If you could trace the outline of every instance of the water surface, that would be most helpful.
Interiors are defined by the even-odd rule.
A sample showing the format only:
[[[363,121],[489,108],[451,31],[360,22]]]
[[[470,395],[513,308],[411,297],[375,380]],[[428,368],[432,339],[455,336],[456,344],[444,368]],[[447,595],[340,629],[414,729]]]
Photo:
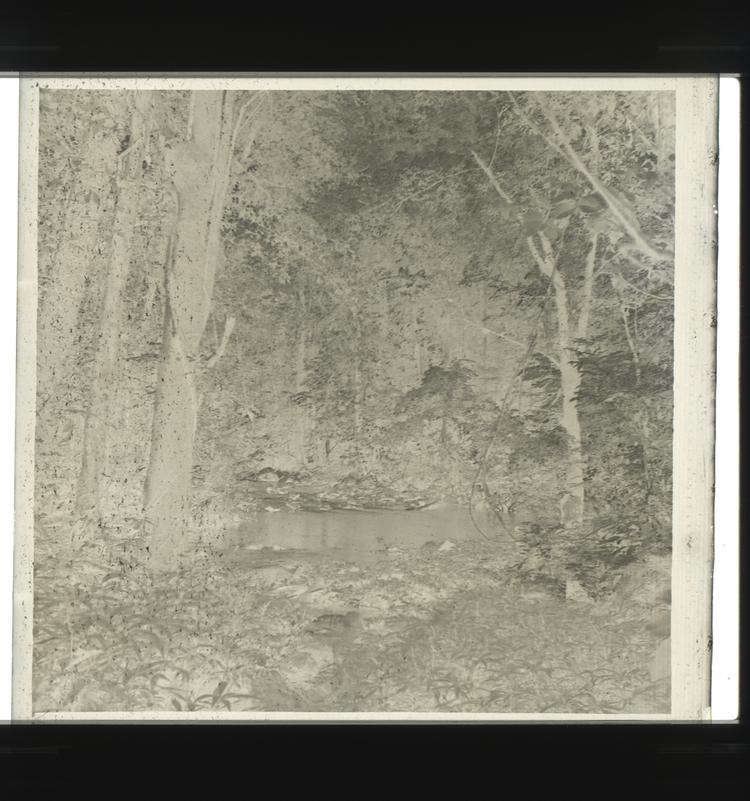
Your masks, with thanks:
[[[370,562],[380,554],[384,556],[389,548],[417,549],[431,542],[438,545],[448,540],[455,542],[482,537],[472,522],[467,508],[447,505],[442,508],[416,511],[392,510],[283,511],[257,513],[254,518],[231,534],[229,547],[233,549],[255,551],[266,548],[324,553],[339,559],[356,562]]]

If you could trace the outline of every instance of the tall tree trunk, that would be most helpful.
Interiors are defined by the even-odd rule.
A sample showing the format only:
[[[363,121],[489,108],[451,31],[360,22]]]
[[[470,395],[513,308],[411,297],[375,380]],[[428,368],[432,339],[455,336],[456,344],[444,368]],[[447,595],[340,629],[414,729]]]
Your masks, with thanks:
[[[541,254],[536,245],[532,236],[527,237],[527,245],[541,272],[553,282],[557,322],[557,334],[560,359],[561,392],[562,396],[561,424],[567,435],[568,455],[566,470],[565,490],[560,500],[560,522],[566,526],[580,525],[583,520],[585,495],[584,484],[584,465],[581,428],[578,405],[578,394],[581,384],[581,374],[577,364],[577,350],[573,335],[567,287],[564,277],[560,271],[549,240],[543,232],[537,234],[541,245]],[[590,263],[593,276],[593,257]],[[590,288],[587,303],[591,301]]]
[[[619,303],[625,336],[630,350],[633,365],[636,393],[640,388],[642,377],[642,370],[639,349],[637,339],[637,306],[634,311],[634,325],[632,333],[628,315],[628,309],[622,296],[620,283],[615,276],[610,276],[611,285]],[[638,396],[638,410],[636,414],[636,419],[643,466],[644,483],[647,500],[651,494],[652,486],[649,459],[649,431],[648,410],[642,399]]]
[[[356,302],[352,309],[354,331],[352,341],[353,348],[352,359],[352,417],[354,432],[355,447],[359,452],[360,448],[359,437],[362,425],[361,412],[362,381],[360,359],[361,327],[359,302]]]
[[[190,122],[187,139],[174,147],[169,157],[175,203],[175,219],[166,266],[166,301],[163,341],[163,357],[158,376],[152,432],[151,455],[145,491],[145,514],[151,533],[150,548],[154,569],[168,569],[184,547],[189,521],[188,505],[197,414],[195,374],[199,345],[211,308],[214,281],[220,253],[220,227],[225,199],[232,147],[232,95],[225,92],[197,91],[191,94]]]
[[[584,466],[581,429],[577,397],[581,382],[581,375],[576,363],[577,356],[572,331],[567,289],[564,278],[560,271],[549,239],[542,230],[536,234],[526,236],[527,247],[541,273],[553,282],[557,318],[558,342],[559,346],[562,401],[561,424],[567,434],[568,454],[566,471],[565,490],[560,501],[560,521],[567,526],[579,525],[583,521],[584,505]],[[486,175],[494,189],[506,204],[512,204],[513,200],[504,190],[492,170],[476,153],[472,151],[473,158]],[[593,268],[596,254],[594,250],[589,256],[585,281],[584,301],[590,305],[593,286]],[[541,252],[534,239],[536,235],[541,246]],[[588,325],[587,315],[582,324]]]
[[[297,394],[304,392],[305,380],[306,341],[307,335],[305,323],[306,315],[306,303],[304,287],[299,289],[299,322],[297,342],[297,349],[295,384]],[[304,470],[307,463],[305,446],[307,427],[306,404],[300,404],[298,408],[297,429],[297,448],[300,465]]]
[[[149,546],[154,566],[159,569],[169,567],[175,557],[181,552],[189,525],[188,495],[191,476],[194,439],[197,420],[197,400],[194,379],[194,363],[185,351],[175,325],[171,310],[166,308],[164,324],[162,361],[159,372],[152,428],[151,455],[145,493],[145,509],[151,535]]]
[[[663,176],[669,168],[669,155],[673,152],[674,142],[675,96],[672,92],[659,92],[653,94],[651,103],[652,119],[654,126],[655,135],[656,171]]]
[[[86,516],[91,524],[95,525],[101,522],[100,500],[102,493],[101,481],[105,472],[110,438],[109,428],[112,424],[111,400],[117,389],[117,364],[120,336],[124,314],[124,292],[130,268],[134,229],[138,217],[139,191],[141,170],[140,145],[135,151],[123,153],[118,160],[118,172],[115,178],[115,213],[113,222],[109,270],[107,276],[99,326],[99,339],[95,356],[91,392],[85,422],[82,460],[77,490],[76,511],[79,517]],[[141,141],[149,101],[147,92],[136,92],[134,102],[129,140],[135,144]]]
[[[563,276],[557,272],[554,279],[555,299],[557,311],[562,400],[561,422],[568,438],[568,457],[566,471],[565,491],[560,504],[561,524],[566,525],[578,525],[583,521],[584,503],[584,467],[582,443],[582,437],[577,398],[581,383],[580,371],[576,364],[577,354],[570,330],[570,316],[567,290]]]
[[[488,348],[488,334],[487,330],[484,326],[484,324],[487,319],[487,295],[485,292],[481,292],[479,298],[479,308],[481,316],[480,318],[482,323],[481,330],[482,334],[481,345],[481,350],[483,359],[486,359]]]
[[[587,254],[585,267],[583,287],[579,307],[579,311],[577,331],[577,339],[584,340],[587,338],[593,297],[594,273],[596,261],[598,241],[598,234],[595,230],[591,236],[591,246]]]
[[[412,332],[414,351],[414,360],[417,382],[421,382],[424,372],[424,368],[422,356],[422,348],[419,339],[419,311],[415,302],[413,308]]]
[[[355,353],[353,364],[353,418],[355,437],[357,447],[359,447],[359,436],[362,424],[361,417],[361,374],[358,353]]]

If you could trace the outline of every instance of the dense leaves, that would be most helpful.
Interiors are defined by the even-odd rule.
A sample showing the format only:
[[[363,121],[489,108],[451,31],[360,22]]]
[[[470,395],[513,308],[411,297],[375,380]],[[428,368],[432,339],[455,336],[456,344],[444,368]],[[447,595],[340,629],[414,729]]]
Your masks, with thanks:
[[[549,590],[549,621],[563,615],[565,589],[575,583],[604,603],[624,570],[649,553],[664,554],[671,538],[674,165],[674,108],[671,94],[631,92],[271,92],[240,94],[221,229],[222,254],[200,347],[189,363],[195,386],[195,445],[185,539],[190,548],[259,512],[426,504],[448,498],[470,507],[492,544],[504,536],[515,544],[502,573]],[[142,497],[153,432],[154,392],[168,324],[170,238],[174,207],[168,153],[190,134],[191,108],[188,93],[154,91],[146,120],[139,117],[133,93],[43,92],[40,113],[38,414],[35,499],[39,519],[109,548],[122,540],[148,547]],[[53,571],[55,540],[40,527],[36,535],[54,552],[35,586],[61,647],[39,652],[43,706],[198,708],[370,708],[630,710],[642,701],[602,689],[608,679],[596,667],[584,682],[574,647],[547,666],[546,702],[520,674],[541,658],[517,627],[506,627],[489,587],[440,594],[454,567],[469,587],[469,562],[403,563],[395,572],[427,585],[428,608],[451,604],[439,631],[444,647],[436,653],[432,624],[422,620],[408,637],[390,619],[371,625],[367,663],[347,664],[374,696],[323,695],[324,679],[300,696],[280,674],[282,652],[308,673],[320,652],[298,653],[307,613],[256,587],[243,610],[245,675],[232,661],[238,577],[199,604],[177,577],[151,594],[146,573],[112,579],[112,598],[92,580],[72,599],[73,619],[48,612],[63,579]],[[136,213],[128,247],[128,274],[120,299],[124,324],[114,341],[116,371],[98,480],[99,503],[82,517],[77,510],[86,420],[92,413],[91,384],[114,257],[123,250],[116,217],[127,199]],[[86,699],[79,686],[55,686],[55,676],[78,660],[105,682]],[[628,689],[639,693],[638,663],[647,650],[633,637],[617,662]],[[221,661],[208,663],[202,635],[215,629]],[[487,652],[462,661],[466,636],[488,643]],[[106,641],[106,619],[127,627],[125,639]],[[140,630],[137,620],[174,620],[173,628]],[[535,632],[553,648],[557,621]],[[578,516],[563,511],[573,494],[582,500]],[[403,660],[411,659],[413,685],[404,686]],[[518,664],[498,655],[521,645]],[[554,700],[549,694],[560,679],[569,684]],[[467,549],[460,558],[493,559]],[[128,593],[138,594],[138,611],[127,604]],[[344,568],[337,567],[328,578],[343,581]],[[529,609],[512,607],[528,625]]]

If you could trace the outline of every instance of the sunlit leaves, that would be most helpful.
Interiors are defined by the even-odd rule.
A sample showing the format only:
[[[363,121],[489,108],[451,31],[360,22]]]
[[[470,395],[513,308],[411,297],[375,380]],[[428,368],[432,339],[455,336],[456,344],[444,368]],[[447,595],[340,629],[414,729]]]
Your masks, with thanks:
[[[553,219],[557,219],[568,216],[576,209],[578,204],[575,199],[567,199],[565,200],[561,200],[554,203],[550,210],[550,215]]]
[[[578,201],[578,208],[587,213],[593,213],[601,210],[605,208],[606,204],[603,198],[598,193],[594,192],[585,196]]]

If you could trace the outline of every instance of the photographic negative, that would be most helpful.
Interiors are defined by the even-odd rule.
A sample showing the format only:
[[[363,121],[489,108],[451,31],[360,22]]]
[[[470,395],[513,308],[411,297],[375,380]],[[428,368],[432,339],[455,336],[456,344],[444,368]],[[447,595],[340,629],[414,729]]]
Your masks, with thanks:
[[[20,305],[17,595],[14,714],[18,718],[609,718],[695,719],[708,716],[715,266],[716,81],[712,79],[268,78],[247,79],[23,79]]]

